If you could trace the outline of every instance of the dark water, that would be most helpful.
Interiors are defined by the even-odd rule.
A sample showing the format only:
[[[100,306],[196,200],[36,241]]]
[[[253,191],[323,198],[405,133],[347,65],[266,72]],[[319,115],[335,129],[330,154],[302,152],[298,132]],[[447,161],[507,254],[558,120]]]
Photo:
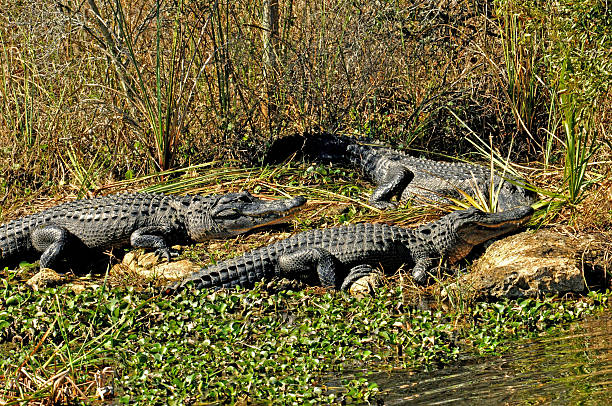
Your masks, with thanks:
[[[612,318],[610,314],[604,314],[597,318],[585,320],[556,335],[517,342],[515,346],[503,356],[463,360],[455,365],[431,372],[397,372],[369,375],[367,379],[378,383],[385,405],[413,404],[420,405],[612,405]]]

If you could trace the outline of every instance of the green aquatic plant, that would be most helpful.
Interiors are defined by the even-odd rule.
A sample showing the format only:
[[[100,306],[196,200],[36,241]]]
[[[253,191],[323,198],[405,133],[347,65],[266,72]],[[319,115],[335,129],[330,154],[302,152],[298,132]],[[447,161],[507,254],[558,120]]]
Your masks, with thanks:
[[[186,291],[174,296],[159,296],[152,286],[140,291],[130,287],[109,289],[106,285],[76,293],[67,287],[44,289],[34,292],[16,280],[18,274],[5,272],[0,292],[0,367],[4,372],[0,379],[0,396],[10,404],[26,401],[89,402],[101,397],[124,403],[180,403],[190,400],[232,402],[245,401],[326,402],[375,400],[377,388],[368,378],[343,381],[340,388],[325,380],[329,373],[360,368],[376,371],[398,368],[427,369],[456,360],[459,353],[474,348],[483,353],[499,352],[511,345],[507,340],[537,334],[607,306],[610,292],[575,301],[536,300],[532,299],[466,305],[461,312],[414,308],[403,303],[402,288],[383,287],[375,296],[358,299],[339,292],[312,290],[269,293],[261,283],[254,290],[208,291]]]

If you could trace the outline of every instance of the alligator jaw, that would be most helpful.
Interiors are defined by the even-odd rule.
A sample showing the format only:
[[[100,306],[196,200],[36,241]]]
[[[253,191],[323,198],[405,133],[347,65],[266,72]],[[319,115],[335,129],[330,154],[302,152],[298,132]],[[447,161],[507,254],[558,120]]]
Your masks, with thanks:
[[[247,192],[226,194],[218,200],[215,205],[205,217],[190,216],[192,220],[188,227],[191,238],[196,241],[202,241],[213,238],[223,238],[245,233],[254,229],[282,222],[295,213],[306,201],[305,197],[300,196],[289,199],[271,200],[258,199]]]
[[[488,213],[475,209],[471,209],[453,213],[449,217],[456,214],[454,232],[457,236],[457,240],[451,251],[446,253],[450,262],[453,263],[465,257],[471,250],[475,246],[495,238],[517,230],[529,221],[534,211],[530,206],[521,206],[513,209],[495,213]]]
[[[284,222],[291,217],[306,203],[306,199],[302,196],[298,196],[290,199],[278,200],[263,200],[257,199],[257,203],[242,212],[244,217],[240,222],[235,223],[236,228],[232,228],[232,233],[241,234],[259,228]],[[238,228],[240,224],[244,225],[244,228]]]

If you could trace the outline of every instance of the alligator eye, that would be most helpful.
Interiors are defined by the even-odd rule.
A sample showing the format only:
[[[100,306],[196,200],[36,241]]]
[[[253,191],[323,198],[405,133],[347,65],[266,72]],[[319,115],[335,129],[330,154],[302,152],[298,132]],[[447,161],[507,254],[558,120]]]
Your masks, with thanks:
[[[240,216],[240,213],[236,210],[232,208],[227,208],[220,211],[215,214],[215,217],[226,218],[236,218]]]
[[[250,203],[253,201],[253,197],[249,194],[247,193],[245,193],[239,196],[239,201],[243,202]]]

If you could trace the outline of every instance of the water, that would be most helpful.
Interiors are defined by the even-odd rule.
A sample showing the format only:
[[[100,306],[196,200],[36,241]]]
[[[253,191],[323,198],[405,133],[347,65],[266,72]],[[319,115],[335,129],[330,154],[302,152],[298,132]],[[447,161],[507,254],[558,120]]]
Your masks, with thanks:
[[[378,383],[385,405],[409,404],[414,405],[592,405],[612,405],[612,317],[607,313],[598,318],[585,320],[557,335],[516,342],[515,346],[502,357],[471,358],[433,372],[396,372],[368,375],[368,379]]]

